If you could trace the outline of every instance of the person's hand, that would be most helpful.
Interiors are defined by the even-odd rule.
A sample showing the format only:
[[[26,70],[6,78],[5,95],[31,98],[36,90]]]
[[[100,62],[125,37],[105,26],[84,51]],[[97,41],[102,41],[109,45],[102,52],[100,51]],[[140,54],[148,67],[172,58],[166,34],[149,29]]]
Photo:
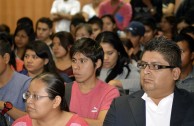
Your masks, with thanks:
[[[120,80],[112,80],[107,83],[109,84],[116,87],[122,87],[122,84]]]
[[[0,101],[0,109],[1,111],[4,107],[4,101]]]

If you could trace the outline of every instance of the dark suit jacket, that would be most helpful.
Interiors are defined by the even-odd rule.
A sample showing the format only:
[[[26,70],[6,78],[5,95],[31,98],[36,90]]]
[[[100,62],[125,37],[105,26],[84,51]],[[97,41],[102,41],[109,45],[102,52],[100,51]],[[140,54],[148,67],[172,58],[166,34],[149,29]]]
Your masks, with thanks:
[[[142,90],[128,96],[123,96],[118,98],[113,101],[109,110],[106,116],[103,126],[146,126],[145,101],[141,98],[145,92]],[[171,114],[170,126],[194,126],[194,95],[184,90],[176,88],[174,92],[174,96]]]

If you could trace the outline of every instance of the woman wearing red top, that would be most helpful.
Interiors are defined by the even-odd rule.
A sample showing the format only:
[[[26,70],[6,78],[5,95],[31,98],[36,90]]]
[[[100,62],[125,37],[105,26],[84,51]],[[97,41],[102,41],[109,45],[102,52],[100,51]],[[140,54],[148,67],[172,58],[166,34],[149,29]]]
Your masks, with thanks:
[[[28,115],[25,116],[18,119],[14,122],[12,126],[88,126],[88,124],[80,117],[79,116],[72,113],[68,112],[67,113],[68,109],[66,102],[63,97],[64,95],[65,88],[64,83],[65,82],[61,80],[61,78],[54,74],[50,73],[44,73],[39,75],[32,79],[31,83],[27,92],[23,94],[23,97],[26,101],[26,108]]]

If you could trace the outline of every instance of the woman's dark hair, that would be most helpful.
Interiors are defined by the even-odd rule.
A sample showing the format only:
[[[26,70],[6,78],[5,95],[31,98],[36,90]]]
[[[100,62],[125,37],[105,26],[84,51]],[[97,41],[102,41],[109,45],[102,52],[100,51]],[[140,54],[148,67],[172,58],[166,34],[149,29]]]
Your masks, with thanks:
[[[104,53],[102,47],[94,40],[90,38],[82,38],[78,40],[74,43],[74,44],[70,50],[70,55],[71,59],[76,53],[81,53],[92,60],[94,66],[96,66],[96,62],[100,59],[102,62],[103,64]],[[102,68],[102,64],[101,67],[99,67],[96,71],[96,76],[99,76],[101,68]]]
[[[28,24],[21,24],[17,25],[17,26],[15,30],[13,38],[14,44],[14,48],[16,49],[17,48],[15,43],[15,39],[14,39],[19,31],[24,30],[26,33],[28,37],[28,42],[30,43],[35,40],[35,33],[33,27],[32,27]],[[22,60],[24,56],[23,54],[22,58]]]
[[[115,20],[113,15],[111,14],[106,14],[102,16],[101,19],[105,18],[109,18],[112,23],[115,24],[116,28],[112,30],[114,31],[112,32],[117,32],[118,28],[116,22],[116,20]]]
[[[28,17],[23,17],[17,20],[17,25],[29,25],[29,27],[33,27],[33,23],[32,19],[31,19]]]
[[[74,43],[74,39],[71,33],[64,31],[60,31],[62,32],[58,32],[53,35],[52,40],[55,38],[53,37],[55,37],[59,38],[60,42],[64,49],[68,52],[68,47],[73,45]]]
[[[114,79],[117,75],[122,74],[124,66],[125,67],[128,69],[128,72],[125,78],[127,78],[130,72],[130,67],[129,69],[128,65],[130,62],[130,58],[129,60],[128,55],[125,50],[120,39],[116,33],[108,31],[106,31],[101,33],[96,37],[96,41],[100,44],[101,43],[107,43],[113,46],[113,48],[117,50],[119,54],[119,55],[116,65],[111,69],[109,74],[105,80],[106,82],[110,82],[109,81]]]
[[[53,59],[52,55],[48,46],[49,45],[45,45],[47,44],[39,40],[35,40],[37,41],[32,41],[34,42],[30,43],[26,46],[26,50],[28,49],[34,51],[38,57],[42,58],[43,59],[47,59],[49,60],[47,64],[45,65],[44,66],[44,72],[50,72],[54,73],[56,72],[56,68],[55,63]]]
[[[31,82],[36,79],[43,81],[46,85],[47,86],[46,91],[48,94],[48,95],[51,100],[55,99],[56,96],[60,96],[62,101],[61,101],[60,105],[60,109],[62,110],[69,111],[67,104],[67,103],[64,97],[66,96],[64,96],[65,94],[65,87],[64,82],[61,78],[61,77],[56,74],[52,73],[44,73],[40,74],[35,77],[31,80]]]
[[[17,25],[17,26],[14,33],[14,38],[18,32],[22,30],[24,30],[26,33],[29,39],[29,43],[30,42],[35,40],[35,33],[33,27],[29,26],[31,25],[25,24],[20,24],[22,25]]]

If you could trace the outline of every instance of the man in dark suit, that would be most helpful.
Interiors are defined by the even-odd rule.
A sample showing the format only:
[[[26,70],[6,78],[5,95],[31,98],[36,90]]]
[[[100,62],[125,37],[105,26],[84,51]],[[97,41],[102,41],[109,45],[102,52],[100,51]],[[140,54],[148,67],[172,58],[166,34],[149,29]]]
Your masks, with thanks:
[[[194,126],[194,95],[189,93],[185,90],[176,88],[175,83],[179,77],[181,72],[180,68],[181,64],[181,53],[179,47],[173,42],[162,37],[152,39],[147,45],[146,45],[141,58],[140,62],[138,62],[138,66],[140,70],[141,83],[143,90],[137,92],[131,95],[127,96],[120,97],[114,100],[107,114],[104,122],[104,126]]]

